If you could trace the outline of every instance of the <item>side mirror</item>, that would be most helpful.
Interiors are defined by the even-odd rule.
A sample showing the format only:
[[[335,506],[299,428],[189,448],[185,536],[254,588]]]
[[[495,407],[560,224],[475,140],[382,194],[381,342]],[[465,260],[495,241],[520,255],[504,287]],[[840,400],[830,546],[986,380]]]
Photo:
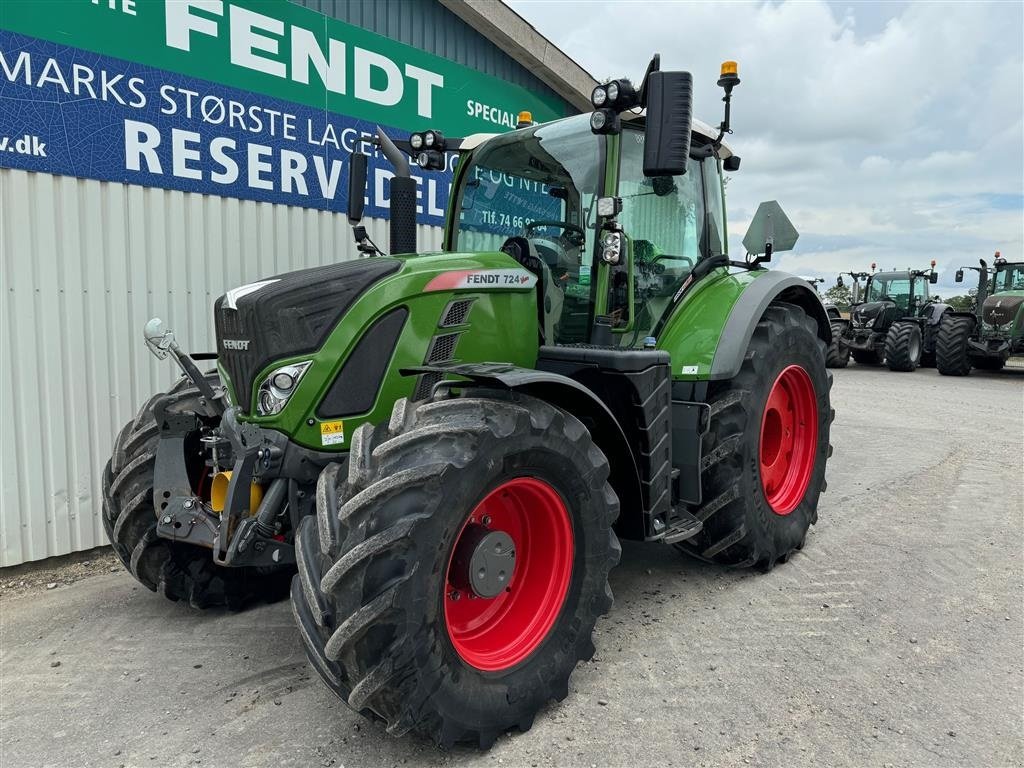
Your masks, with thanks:
[[[693,82],[690,72],[651,72],[646,85],[647,108],[644,150],[644,175],[650,177],[679,175],[685,173],[690,149],[692,117]]]
[[[933,285],[938,283],[938,274],[933,271],[929,275],[929,283]]]
[[[361,220],[364,208],[367,176],[367,155],[360,152],[352,152],[350,158],[347,216],[350,224],[354,226]]]
[[[838,288],[844,288],[845,286],[844,280],[843,280],[842,276],[837,277],[836,286]]]
[[[959,283],[963,281],[964,277],[964,273],[963,269],[958,269],[955,274],[955,282]]]

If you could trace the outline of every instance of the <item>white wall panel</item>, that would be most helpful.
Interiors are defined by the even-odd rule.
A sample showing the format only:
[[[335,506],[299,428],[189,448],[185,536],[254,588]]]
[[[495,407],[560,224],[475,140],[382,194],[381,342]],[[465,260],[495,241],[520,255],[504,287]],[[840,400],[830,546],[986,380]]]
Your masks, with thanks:
[[[115,434],[150,394],[169,385],[178,374],[171,362],[156,362],[143,345],[141,329],[150,316],[160,316],[174,329],[183,348],[192,351],[213,351],[212,304],[225,289],[277,273],[357,257],[345,216],[315,210],[4,169],[0,169],[0,431],[0,567],[107,544],[101,521],[100,477]],[[420,251],[440,248],[441,229],[419,226]],[[368,219],[365,223],[372,239],[384,247],[388,240],[388,221]]]

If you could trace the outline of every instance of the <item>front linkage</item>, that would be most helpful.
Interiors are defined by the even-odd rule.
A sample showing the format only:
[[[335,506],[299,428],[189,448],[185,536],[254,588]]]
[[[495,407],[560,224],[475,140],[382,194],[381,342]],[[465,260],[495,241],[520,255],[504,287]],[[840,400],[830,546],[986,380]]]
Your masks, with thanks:
[[[283,433],[240,422],[237,409],[226,404],[225,388],[214,384],[178,346],[172,333],[156,318],[145,327],[146,343],[158,359],[173,358],[191,384],[203,394],[194,411],[175,408],[173,395],[158,397],[151,407],[159,433],[153,473],[153,499],[158,513],[156,535],[173,542],[211,549],[213,562],[219,566],[240,567],[286,566],[295,563],[294,543],[289,540],[301,517],[312,512],[312,491],[320,471],[333,457],[292,444]],[[199,435],[199,453],[204,468],[197,483],[189,464],[190,452],[195,452],[194,435]]]

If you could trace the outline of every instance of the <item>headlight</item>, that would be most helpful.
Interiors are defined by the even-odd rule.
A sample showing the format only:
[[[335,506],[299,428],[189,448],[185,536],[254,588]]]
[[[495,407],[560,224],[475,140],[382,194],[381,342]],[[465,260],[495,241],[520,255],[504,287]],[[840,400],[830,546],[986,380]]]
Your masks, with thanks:
[[[422,134],[417,133],[413,133],[410,137],[410,144],[413,149],[419,150],[423,145],[423,138]]]
[[[608,93],[604,87],[598,86],[592,91],[592,102],[594,106],[599,108],[604,104],[608,97]]]
[[[312,362],[306,361],[281,367],[270,372],[260,385],[257,398],[257,411],[259,416],[268,416],[275,415],[281,412],[294,392],[298,383]]]
[[[867,328],[871,328],[874,326],[876,318],[872,318],[864,322],[864,327]]]

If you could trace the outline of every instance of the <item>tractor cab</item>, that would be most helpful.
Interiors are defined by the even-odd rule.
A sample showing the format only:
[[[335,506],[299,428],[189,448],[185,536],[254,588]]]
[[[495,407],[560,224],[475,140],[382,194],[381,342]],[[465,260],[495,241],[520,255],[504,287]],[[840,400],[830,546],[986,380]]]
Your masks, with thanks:
[[[696,157],[692,151],[683,173],[650,177],[644,174],[645,131],[642,119],[626,123],[618,135],[594,134],[586,115],[491,138],[469,157],[457,180],[445,249],[451,251],[501,251],[509,254],[538,277],[538,306],[542,341],[549,344],[591,343],[596,317],[610,332],[610,346],[639,347],[654,331],[698,261],[727,254],[720,161],[733,155],[726,145],[711,151],[714,131],[700,122],[693,125],[692,147],[708,149]],[[609,215],[616,216],[614,229],[608,226]]]

